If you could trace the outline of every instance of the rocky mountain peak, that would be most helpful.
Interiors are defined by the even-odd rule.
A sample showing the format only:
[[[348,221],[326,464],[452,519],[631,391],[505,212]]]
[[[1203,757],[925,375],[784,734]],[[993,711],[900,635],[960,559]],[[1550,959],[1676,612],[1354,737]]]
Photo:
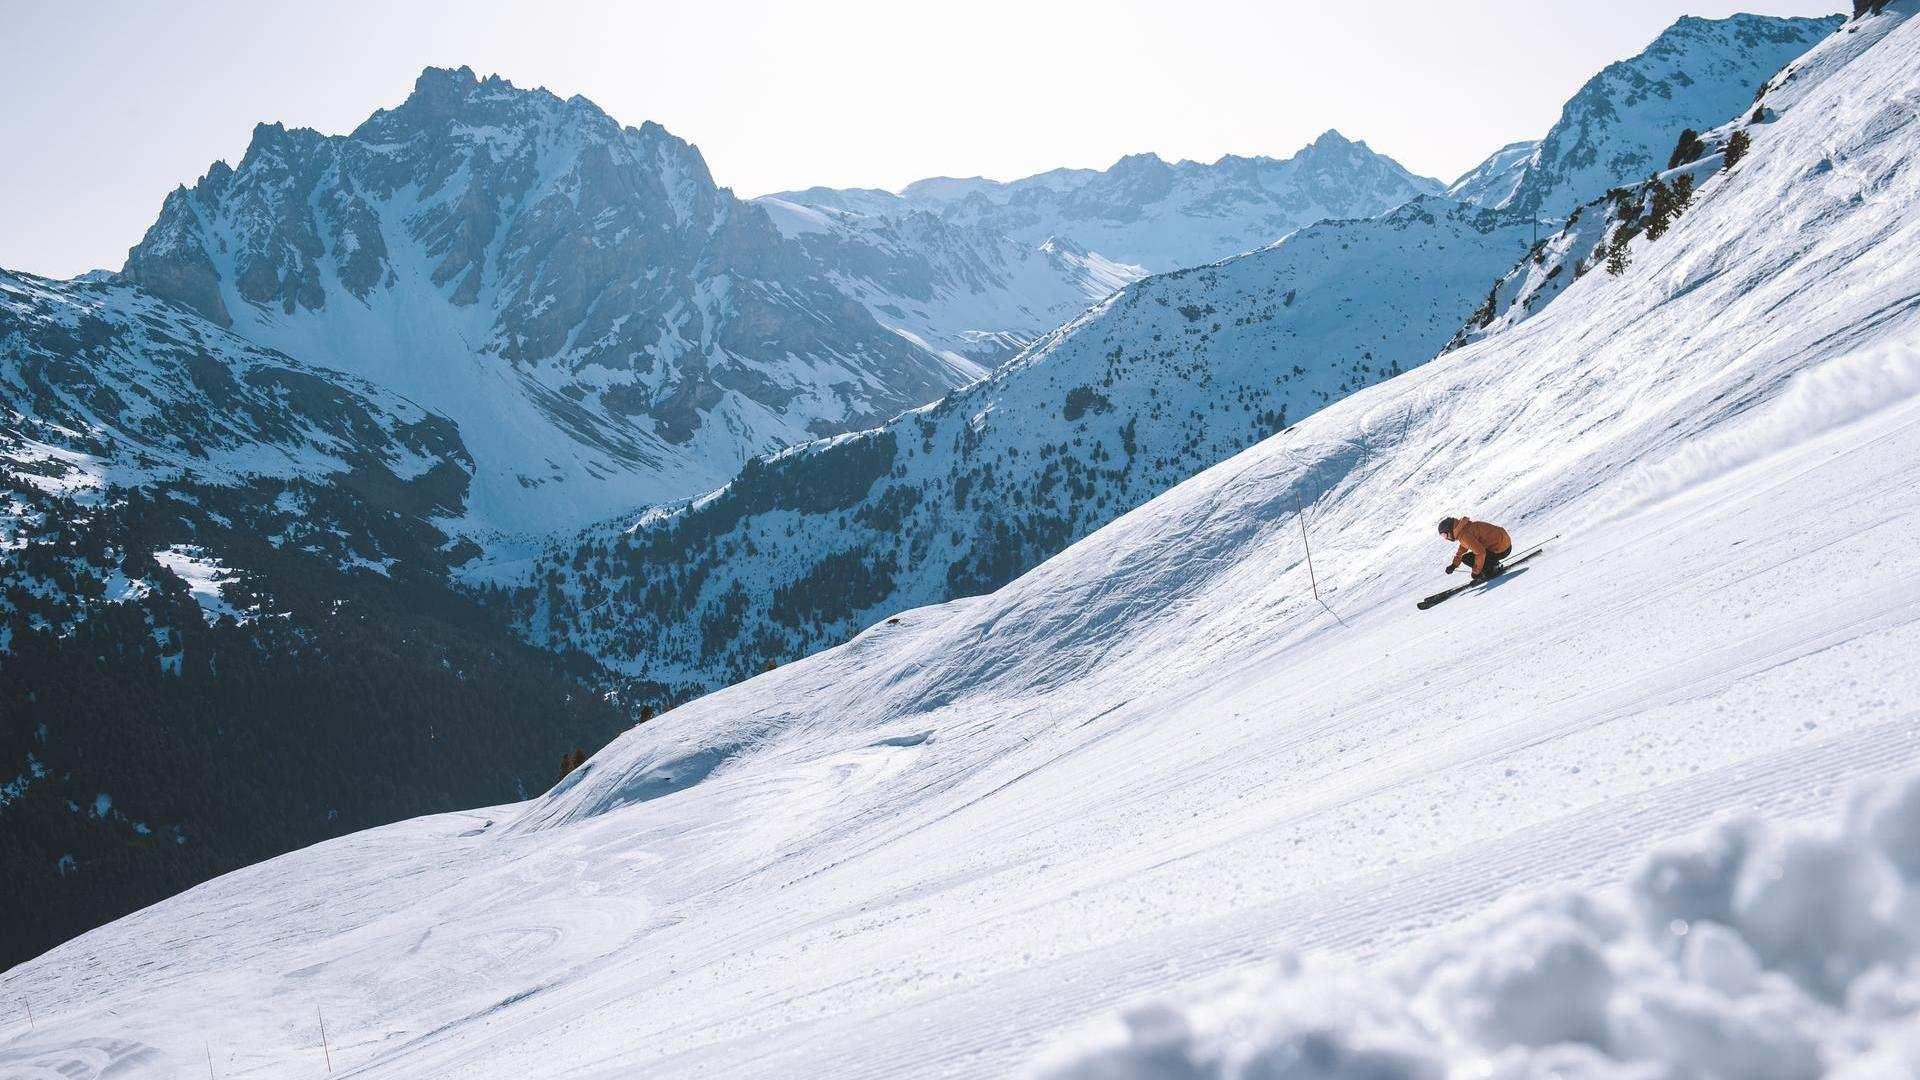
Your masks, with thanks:
[[[654,122],[625,128],[584,97],[565,99],[463,68],[426,68],[403,103],[376,112],[346,136],[263,123],[231,176],[218,170],[167,205],[126,263],[125,279],[294,357],[379,378],[457,421],[476,446],[476,513],[497,525],[595,517],[641,503],[690,495],[728,476],[745,458],[798,440],[880,420],[971,376],[883,328],[785,243],[764,212],[717,187],[699,150]]]
[[[1106,184],[1096,181],[1090,186],[1101,187],[1113,184],[1159,183],[1168,180],[1176,168],[1152,151],[1126,155],[1117,160],[1100,178]]]
[[[1725,121],[1752,102],[1755,88],[1840,25],[1841,17],[1789,18],[1741,14],[1718,20],[1687,16],[1675,21],[1638,55],[1612,63],[1587,82],[1568,102],[1504,203],[1542,216],[1563,217],[1582,202],[1620,184],[1643,179],[1664,165],[1681,129],[1703,130]]]

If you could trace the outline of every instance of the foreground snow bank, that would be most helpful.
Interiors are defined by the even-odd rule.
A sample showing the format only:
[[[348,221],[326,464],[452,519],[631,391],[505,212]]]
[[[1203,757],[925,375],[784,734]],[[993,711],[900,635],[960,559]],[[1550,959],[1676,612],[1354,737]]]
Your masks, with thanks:
[[[1776,828],[1750,818],[1729,821],[1706,835],[1653,852],[1626,884],[1594,892],[1565,890],[1521,896],[1375,970],[1298,958],[1206,999],[1139,1006],[1057,1047],[1035,1066],[1047,1080],[1232,1077],[1396,1080],[1422,1078],[1635,1078],[1685,1076],[1792,1080],[1825,1076],[1860,1078],[1920,1075],[1920,783],[1920,776],[1859,791],[1837,829]]]

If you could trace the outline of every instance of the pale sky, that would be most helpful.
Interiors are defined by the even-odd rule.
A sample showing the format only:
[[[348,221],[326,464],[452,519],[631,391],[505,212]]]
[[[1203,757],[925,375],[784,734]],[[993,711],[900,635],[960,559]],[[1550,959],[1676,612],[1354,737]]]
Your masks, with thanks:
[[[60,277],[120,265],[174,185],[194,182],[216,158],[237,162],[259,120],[347,133],[376,108],[399,103],[424,65],[457,66],[591,99],[624,124],[653,120],[700,147],[719,182],[746,196],[816,184],[895,188],[930,174],[1012,178],[1059,166],[1104,167],[1131,151],[1211,161],[1226,153],[1285,156],[1331,126],[1420,172],[1449,181],[1503,143],[1542,135],[1567,97],[1604,64],[1638,51],[1680,14],[1833,14],[1842,2],[1679,0],[1315,0],[853,2],[733,0],[526,4],[395,0],[293,3],[0,1],[0,266]]]

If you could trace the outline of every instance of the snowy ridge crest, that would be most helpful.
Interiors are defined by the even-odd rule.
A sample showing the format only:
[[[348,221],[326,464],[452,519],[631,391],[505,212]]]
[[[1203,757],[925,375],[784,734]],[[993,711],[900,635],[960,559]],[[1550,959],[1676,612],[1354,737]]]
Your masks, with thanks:
[[[1288,158],[1227,155],[1210,164],[1186,160],[1170,163],[1150,152],[1125,156],[1106,170],[1060,169],[1013,181],[934,178],[911,183],[898,194],[869,190],[812,189],[769,196],[783,201],[882,216],[929,212],[957,227],[981,229],[1030,249],[1054,237],[1067,238],[1115,265],[1160,272],[1206,264],[1270,244],[1296,228],[1327,218],[1367,217],[1421,195],[1441,193],[1443,184],[1414,174],[1366,145],[1330,130]]]
[[[1613,63],[1592,78],[1566,103],[1556,123],[1523,161],[1513,161],[1514,146],[1505,147],[1455,184],[1459,196],[1544,217],[1563,218],[1584,202],[1617,185],[1644,180],[1663,167],[1680,130],[1705,129],[1721,123],[1752,102],[1756,87],[1838,28],[1843,18],[1784,18],[1739,14],[1721,20],[1682,16],[1639,55]]]

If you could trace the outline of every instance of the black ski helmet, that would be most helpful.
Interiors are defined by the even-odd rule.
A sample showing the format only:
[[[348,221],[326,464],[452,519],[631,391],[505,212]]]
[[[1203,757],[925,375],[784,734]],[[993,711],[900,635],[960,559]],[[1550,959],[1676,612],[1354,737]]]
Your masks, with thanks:
[[[1458,519],[1454,517],[1445,517],[1439,523],[1438,530],[1441,535],[1446,536],[1451,536],[1457,524]]]

